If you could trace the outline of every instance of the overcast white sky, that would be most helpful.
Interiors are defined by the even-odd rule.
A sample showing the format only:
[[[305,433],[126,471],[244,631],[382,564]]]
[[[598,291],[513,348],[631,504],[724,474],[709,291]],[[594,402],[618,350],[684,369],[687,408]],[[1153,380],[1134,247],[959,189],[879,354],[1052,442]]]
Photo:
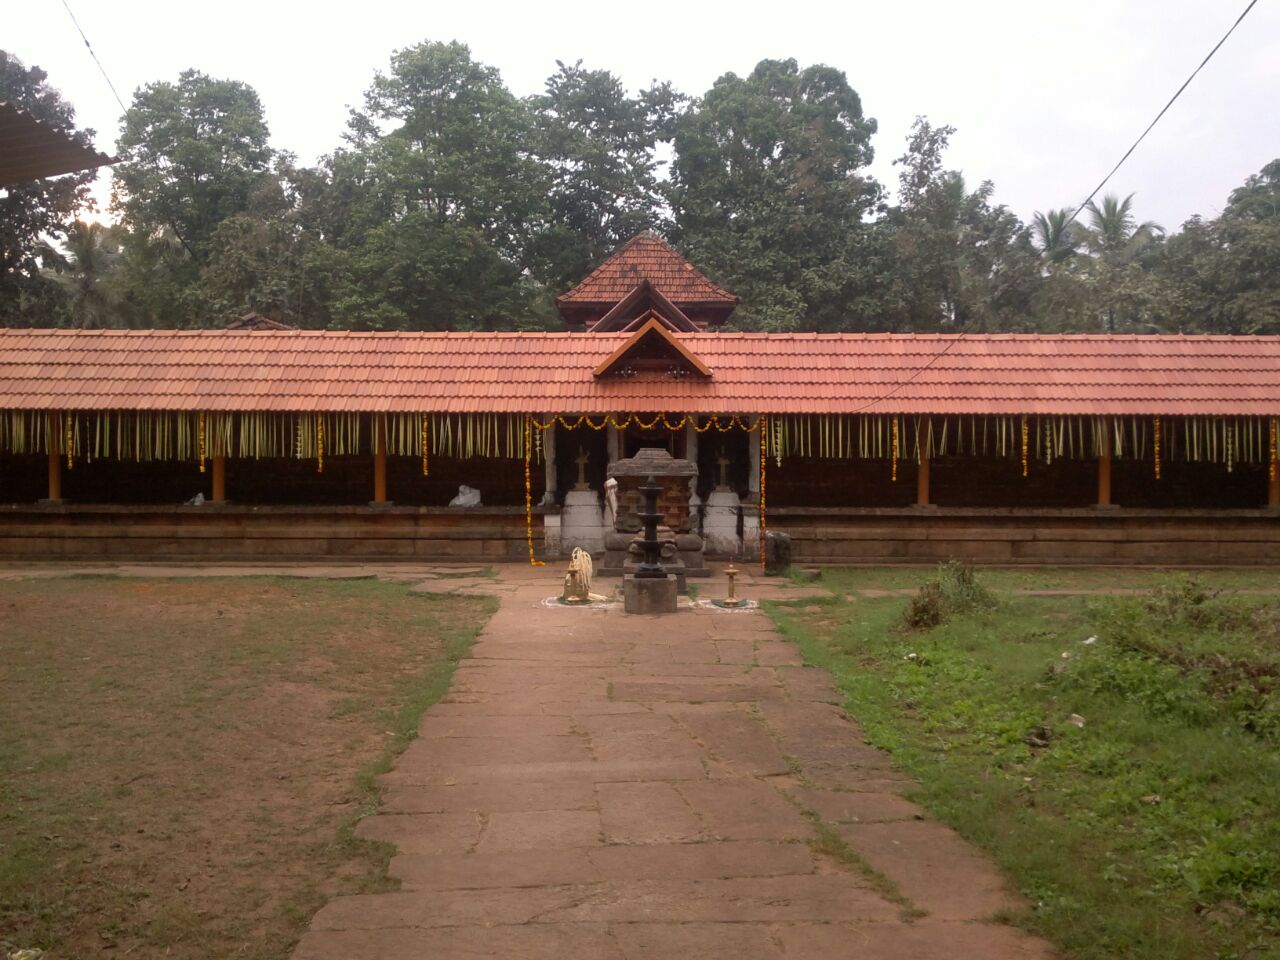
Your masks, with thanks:
[[[428,39],[464,41],[478,60],[495,65],[518,96],[537,92],[558,59],[612,70],[633,90],[658,77],[700,95],[724,72],[746,73],[762,57],[795,57],[804,65],[820,61],[843,69],[879,128],[873,173],[888,186],[897,185],[893,161],[916,114],[957,127],[948,161],[971,181],[994,180],[997,198],[1025,220],[1036,210],[1079,203],[1246,5],[1246,0],[917,0],[913,2],[690,2],[668,5],[585,3],[408,2],[404,0],[293,3],[235,0],[196,4],[156,0],[68,0],[126,103],[135,88],[152,80],[172,80],[185,67],[249,82],[262,96],[275,145],[310,163],[337,144],[347,113],[393,49]],[[1194,213],[1217,214],[1229,191],[1280,153],[1280,0],[1263,0],[1107,188],[1122,195],[1136,190],[1137,215],[1173,228]],[[10,12],[0,44],[29,64],[39,64],[76,108],[80,124],[97,129],[99,148],[112,148],[120,112],[58,0],[44,0]]]

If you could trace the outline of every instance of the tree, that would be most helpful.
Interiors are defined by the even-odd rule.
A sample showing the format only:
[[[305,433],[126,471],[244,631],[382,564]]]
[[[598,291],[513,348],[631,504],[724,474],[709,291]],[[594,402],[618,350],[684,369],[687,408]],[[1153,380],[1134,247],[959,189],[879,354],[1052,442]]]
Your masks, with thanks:
[[[176,83],[156,82],[139,89],[123,118],[118,148],[122,160],[115,168],[113,206],[132,230],[149,236],[170,229],[189,254],[194,268],[208,260],[216,229],[224,220],[247,210],[251,197],[267,177],[273,153],[268,144],[268,129],[259,97],[252,87],[239,81],[214,79],[193,69],[182,72]]]
[[[1280,332],[1280,159],[1271,162],[1232,193],[1223,212],[1215,221],[1194,217],[1164,244],[1164,254],[1156,267],[1158,323],[1169,329],[1230,334],[1272,334]]]
[[[1005,206],[991,204],[995,186],[987,180],[971,193],[961,173],[944,169],[943,154],[955,129],[949,126],[936,127],[918,116],[909,135],[906,153],[894,163],[900,165],[898,204],[888,212],[885,225],[890,232],[892,263],[882,297],[885,324],[892,329],[986,330],[1023,329],[1029,324],[1031,302],[1040,277],[1038,260],[1027,229]]]
[[[57,255],[51,244],[66,237],[77,212],[90,206],[89,188],[97,172],[86,171],[9,186],[0,194],[0,324],[15,325],[28,323],[47,324],[60,299],[58,288],[42,272],[42,266]],[[91,148],[93,130],[76,130],[73,109],[47,82],[47,74],[37,66],[28,68],[14,56],[0,49],[0,101],[9,101],[50,127]]]
[[[119,229],[95,222],[75,221],[68,232],[63,254],[48,273],[67,293],[66,314],[70,326],[81,328],[116,326],[115,293],[112,287],[115,271],[120,259]]]
[[[539,157],[549,173],[549,225],[534,241],[533,257],[539,277],[555,292],[568,288],[632,235],[659,224],[663,205],[656,145],[669,139],[683,98],[668,84],[655,84],[635,97],[629,97],[618,78],[607,71],[582,69],[581,60],[569,66],[557,60],[557,72],[547,79],[545,93],[530,99],[538,122]]]
[[[880,199],[880,187],[863,172],[874,156],[869,142],[877,124],[862,114],[861,101],[842,72],[820,64],[800,70],[795,60],[763,60],[745,77],[726,73],[680,120],[676,128],[670,194],[676,239],[700,266],[743,298],[739,323],[761,329],[838,328],[848,321],[870,285],[864,248],[872,239],[864,219]]]
[[[1108,332],[1114,332],[1120,324],[1136,325],[1142,323],[1143,305],[1148,292],[1144,273],[1158,254],[1157,244],[1163,237],[1163,228],[1151,221],[1137,222],[1132,209],[1133,193],[1121,200],[1115,195],[1105,195],[1101,207],[1092,200],[1084,205],[1090,221],[1084,233],[1084,243],[1092,257],[1087,273],[1092,282],[1098,310]]]
[[[1035,212],[1031,226],[1034,238],[1041,255],[1049,265],[1056,266],[1067,262],[1077,255],[1080,244],[1079,232],[1071,219],[1072,211],[1066,208],[1050,209],[1047,213]]]
[[[475,228],[505,256],[518,260],[529,235],[545,220],[547,183],[535,155],[535,130],[532,112],[505,87],[497,70],[474,61],[464,44],[425,42],[393,53],[389,74],[378,73],[365,96],[365,111],[352,114],[349,140],[364,151],[374,169],[373,187],[382,195],[391,219],[416,211],[438,223],[448,223]],[[380,124],[396,125],[384,137]]]
[[[526,278],[530,241],[546,224],[548,179],[535,156],[536,130],[531,108],[508,91],[495,69],[473,61],[465,44],[425,42],[393,54],[390,72],[377,75],[366,94],[364,110],[352,112],[347,149],[334,152],[318,174],[302,177],[299,221],[318,243],[309,253],[308,275],[325,285],[331,324],[376,329],[470,329],[512,325],[528,321],[548,298]]]

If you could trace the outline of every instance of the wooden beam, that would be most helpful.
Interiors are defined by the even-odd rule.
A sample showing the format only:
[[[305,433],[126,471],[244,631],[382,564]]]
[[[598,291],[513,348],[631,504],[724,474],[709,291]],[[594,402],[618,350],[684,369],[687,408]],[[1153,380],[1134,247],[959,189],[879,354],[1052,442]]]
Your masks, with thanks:
[[[51,451],[48,455],[48,492],[47,499],[56,503],[62,500],[62,488],[61,477],[62,461],[59,452]]]
[[[226,460],[224,455],[214,455],[211,462],[212,470],[212,503],[224,503],[226,499]]]
[[[930,460],[927,450],[922,449],[918,464],[917,479],[917,506],[924,507],[930,505]]]
[[[373,502],[378,504],[387,503],[387,460],[385,431],[386,426],[384,417],[375,417],[374,432],[375,453],[374,458],[374,489]]]

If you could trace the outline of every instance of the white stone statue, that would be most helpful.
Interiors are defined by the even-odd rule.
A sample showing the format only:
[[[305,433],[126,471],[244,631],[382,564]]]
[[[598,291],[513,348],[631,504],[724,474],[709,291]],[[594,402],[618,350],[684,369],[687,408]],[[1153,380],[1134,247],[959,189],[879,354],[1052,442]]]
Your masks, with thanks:
[[[614,529],[617,515],[617,497],[618,483],[616,479],[611,477],[604,484],[604,493],[607,510],[605,529],[610,530]]]
[[[593,575],[593,564],[590,554],[578,546],[572,552],[568,571],[565,576],[563,593],[561,598],[562,602],[573,604],[583,604],[595,601],[604,601],[608,598],[589,592]]]

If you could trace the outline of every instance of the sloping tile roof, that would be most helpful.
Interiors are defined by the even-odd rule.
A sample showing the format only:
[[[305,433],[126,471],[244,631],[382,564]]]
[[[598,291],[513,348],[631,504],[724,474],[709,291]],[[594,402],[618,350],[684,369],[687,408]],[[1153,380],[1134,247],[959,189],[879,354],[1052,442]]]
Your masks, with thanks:
[[[626,297],[643,280],[647,279],[674,304],[736,304],[738,298],[714,284],[687,260],[655,233],[646,231],[629,240],[574,288],[557,298],[558,304],[614,304]]]
[[[0,329],[0,409],[123,409],[313,411],[678,412],[1022,414],[1155,414],[1280,415],[1280,337],[986,336],[706,333],[674,335],[712,370],[713,377],[674,379],[655,373],[626,378],[592,376],[593,370],[629,338],[623,334],[521,333],[368,333],[300,331],[93,331]]]
[[[29,113],[8,102],[0,102],[0,186],[12,186],[29,181],[93,168],[113,163],[113,159],[72,137],[37,119]]]

